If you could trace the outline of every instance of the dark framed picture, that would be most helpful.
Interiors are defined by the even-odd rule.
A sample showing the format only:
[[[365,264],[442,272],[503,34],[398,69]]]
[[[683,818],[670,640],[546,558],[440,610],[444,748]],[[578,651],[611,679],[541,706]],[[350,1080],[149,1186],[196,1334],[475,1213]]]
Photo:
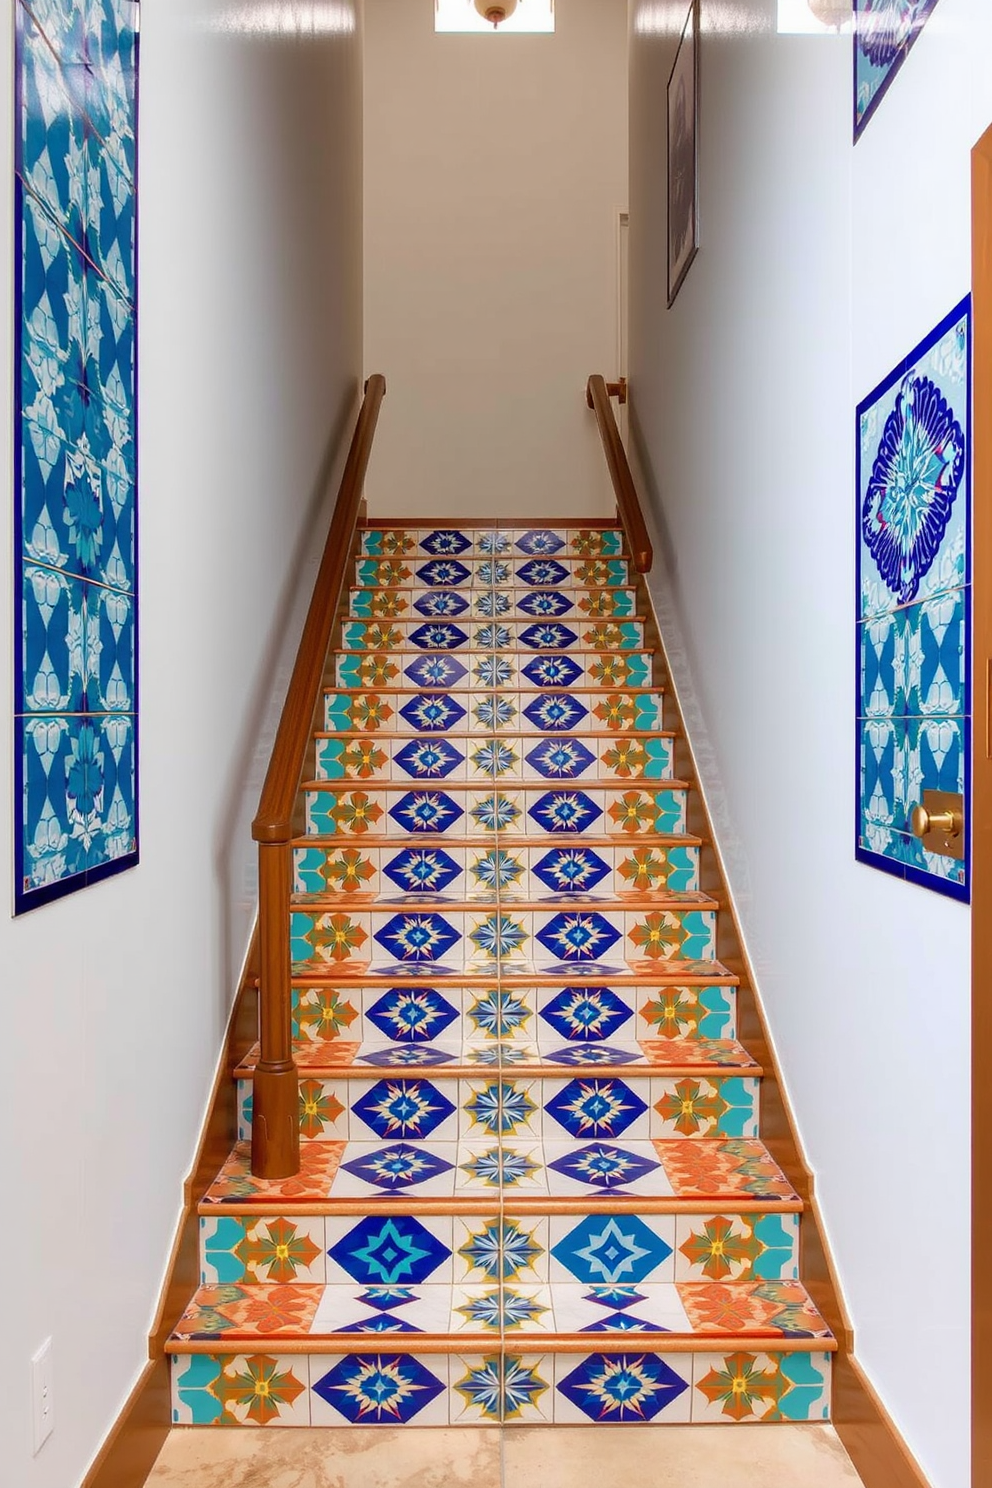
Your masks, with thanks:
[[[698,249],[699,233],[698,213],[699,15],[699,0],[692,0],[668,84],[667,97],[668,145],[668,305],[673,303]]]

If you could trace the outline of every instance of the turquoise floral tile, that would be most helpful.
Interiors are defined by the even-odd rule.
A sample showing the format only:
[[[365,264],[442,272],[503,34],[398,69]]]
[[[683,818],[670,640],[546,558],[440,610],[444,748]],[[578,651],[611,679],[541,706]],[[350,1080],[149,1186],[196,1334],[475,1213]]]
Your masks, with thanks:
[[[792,1213],[680,1215],[675,1218],[675,1277],[678,1282],[711,1282],[721,1284],[755,1281],[789,1281],[799,1278],[799,1243],[800,1215]]]
[[[801,1353],[736,1351],[694,1355],[692,1359],[693,1381],[691,1419],[694,1424],[737,1424],[745,1422],[811,1422],[829,1420],[830,1410],[831,1358],[830,1353]]]
[[[212,1356],[207,1354],[171,1355],[172,1424],[202,1426],[309,1426],[311,1422],[310,1393],[310,1359],[304,1355],[278,1356],[266,1351],[256,1354]]]

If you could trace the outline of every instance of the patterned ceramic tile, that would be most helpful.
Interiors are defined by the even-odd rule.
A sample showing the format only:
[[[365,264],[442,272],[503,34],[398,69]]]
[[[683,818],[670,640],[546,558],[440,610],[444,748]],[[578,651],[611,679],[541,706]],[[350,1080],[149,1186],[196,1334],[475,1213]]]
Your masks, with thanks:
[[[854,136],[857,140],[881,101],[933,10],[938,0],[854,0],[855,47],[854,52]]]
[[[577,1357],[570,1353],[555,1356],[555,1394],[554,1417],[556,1423],[620,1425],[665,1421],[686,1423],[689,1419],[691,1396],[690,1388],[692,1356],[680,1354],[667,1356],[635,1350],[627,1352],[606,1352]]]
[[[257,1281],[274,1283],[323,1282],[325,1278],[324,1257],[324,1219],[319,1217],[266,1216],[249,1218],[221,1215],[217,1217],[201,1217],[199,1223],[200,1283],[220,1286]]]
[[[693,1385],[691,1418],[694,1423],[729,1424],[746,1422],[775,1421],[801,1422],[828,1420],[830,1399],[830,1355],[822,1353],[725,1352],[693,1355]]]
[[[172,1420],[177,1425],[299,1426],[311,1424],[309,1392],[309,1359],[305,1356],[268,1354],[214,1356],[198,1353],[172,1357]]]
[[[744,1282],[753,1280],[782,1281],[798,1279],[799,1215],[791,1213],[678,1216],[675,1221],[675,1276],[680,1281]]]
[[[452,1358],[450,1418],[451,1425],[466,1424],[548,1424],[553,1418],[553,1356],[520,1352],[518,1347],[479,1357]]]
[[[314,1426],[379,1425],[398,1426],[415,1421],[421,1425],[446,1425],[448,1421],[447,1384],[447,1361],[445,1357],[381,1354],[350,1354],[340,1359],[324,1358],[312,1361],[311,1420]]]

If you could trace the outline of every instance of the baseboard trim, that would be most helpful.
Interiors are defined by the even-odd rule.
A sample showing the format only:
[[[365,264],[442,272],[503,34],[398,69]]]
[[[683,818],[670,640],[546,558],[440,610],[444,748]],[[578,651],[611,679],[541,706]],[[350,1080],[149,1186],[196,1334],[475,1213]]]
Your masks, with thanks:
[[[167,1437],[170,1427],[170,1394],[167,1360],[162,1356],[147,1362],[101,1449],[82,1482],[81,1488],[142,1488]]]

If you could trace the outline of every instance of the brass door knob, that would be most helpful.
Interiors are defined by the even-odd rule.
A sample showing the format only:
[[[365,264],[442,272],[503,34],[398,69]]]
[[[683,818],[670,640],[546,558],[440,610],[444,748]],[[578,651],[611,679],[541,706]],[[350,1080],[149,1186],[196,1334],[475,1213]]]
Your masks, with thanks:
[[[952,810],[931,813],[924,805],[917,805],[913,810],[911,816],[911,829],[914,835],[921,839],[933,832],[939,832],[954,838],[960,834],[963,824],[963,815]]]

